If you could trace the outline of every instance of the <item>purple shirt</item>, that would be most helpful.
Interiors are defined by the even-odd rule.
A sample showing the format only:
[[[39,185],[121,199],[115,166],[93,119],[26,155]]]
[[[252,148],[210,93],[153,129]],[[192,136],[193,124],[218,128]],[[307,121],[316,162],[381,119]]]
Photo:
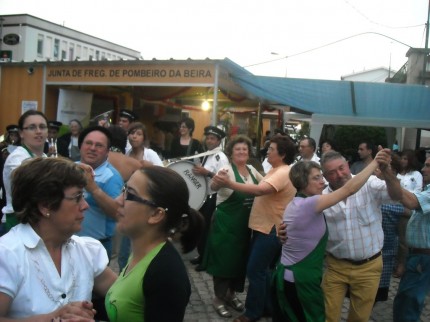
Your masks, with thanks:
[[[315,212],[316,204],[321,195],[316,195],[309,198],[295,197],[288,205],[284,213],[283,222],[287,224],[287,233],[288,239],[282,248],[281,263],[285,265],[291,265],[301,261],[311,252],[314,250],[326,232],[326,226],[323,214]],[[291,282],[294,282],[294,278],[292,272],[286,268],[285,272],[284,279]]]

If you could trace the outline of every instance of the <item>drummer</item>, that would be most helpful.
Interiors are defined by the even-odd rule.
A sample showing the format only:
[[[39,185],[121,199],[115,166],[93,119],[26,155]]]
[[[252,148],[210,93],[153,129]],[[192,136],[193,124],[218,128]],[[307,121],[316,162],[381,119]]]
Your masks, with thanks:
[[[229,163],[227,156],[222,152],[221,145],[222,140],[226,135],[224,131],[215,126],[208,126],[204,128],[205,142],[207,153],[203,158],[201,165],[195,165],[192,172],[197,175],[205,176],[208,182],[208,187],[210,187],[209,181],[222,167],[228,165]],[[206,200],[199,210],[205,218],[205,226],[200,240],[197,246],[198,256],[190,261],[192,264],[196,265],[196,271],[202,271],[203,269],[200,264],[202,260],[210,225],[212,219],[212,215],[216,207],[216,193],[209,188],[208,188]]]

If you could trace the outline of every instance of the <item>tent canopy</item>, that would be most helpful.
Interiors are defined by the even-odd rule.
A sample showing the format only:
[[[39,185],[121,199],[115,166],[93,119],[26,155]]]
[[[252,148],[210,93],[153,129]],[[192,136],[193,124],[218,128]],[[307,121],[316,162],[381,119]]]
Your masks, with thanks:
[[[390,120],[416,125],[415,127],[422,127],[423,123],[430,122],[430,90],[427,86],[419,85],[340,81],[285,78],[245,75],[233,75],[233,80],[249,92],[272,104],[276,103],[286,105],[308,113],[351,118],[376,119],[382,119],[386,122],[380,126],[389,126]],[[430,127],[429,123],[425,127]]]

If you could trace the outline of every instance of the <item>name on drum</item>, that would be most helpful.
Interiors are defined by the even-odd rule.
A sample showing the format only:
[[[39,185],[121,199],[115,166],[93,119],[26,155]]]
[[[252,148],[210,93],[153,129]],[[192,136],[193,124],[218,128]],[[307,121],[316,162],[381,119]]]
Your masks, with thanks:
[[[201,184],[192,173],[189,169],[183,171],[184,175],[188,177],[197,189],[201,188],[202,185]]]

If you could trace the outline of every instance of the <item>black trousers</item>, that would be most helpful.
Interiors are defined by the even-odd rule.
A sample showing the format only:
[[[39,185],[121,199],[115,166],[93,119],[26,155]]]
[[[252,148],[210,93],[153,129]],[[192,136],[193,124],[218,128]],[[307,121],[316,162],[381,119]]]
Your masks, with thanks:
[[[212,216],[215,210],[216,206],[216,198],[217,194],[215,193],[216,194],[208,195],[204,203],[200,209],[199,210],[202,215],[203,215],[205,222],[204,230],[203,231],[200,239],[197,246],[197,250],[200,257],[202,259],[203,257],[206,245],[209,232],[212,219]]]

